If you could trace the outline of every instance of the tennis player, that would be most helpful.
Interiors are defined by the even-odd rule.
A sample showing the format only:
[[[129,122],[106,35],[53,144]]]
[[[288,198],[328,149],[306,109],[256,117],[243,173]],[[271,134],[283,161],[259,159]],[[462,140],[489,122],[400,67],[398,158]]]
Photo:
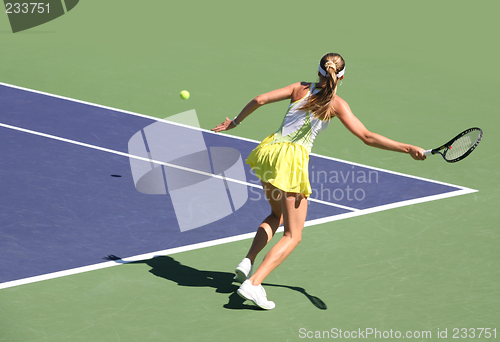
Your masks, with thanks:
[[[369,131],[352,112],[346,101],[336,95],[338,82],[344,78],[345,70],[345,60],[337,53],[328,53],[321,58],[318,72],[319,82],[313,83],[299,82],[258,96],[251,100],[233,120],[228,119],[211,130],[218,132],[233,129],[258,108],[266,104],[284,100],[291,101],[282,124],[278,131],[265,138],[250,154],[246,160],[262,183],[264,193],[271,206],[271,213],[259,226],[248,254],[237,267],[235,280],[242,283],[238,291],[239,295],[264,309],[274,309],[275,303],[267,299],[266,293],[261,284],[270,273],[287,258],[301,240],[308,207],[307,197],[312,193],[308,173],[309,154],[318,133],[325,129],[333,118],[337,117],[347,129],[367,145],[388,150],[407,153],[415,160],[425,160],[424,150],[415,146],[394,141],[378,134]],[[269,251],[256,271],[252,274],[254,260],[259,252],[267,245],[281,224],[285,225],[283,236]]]

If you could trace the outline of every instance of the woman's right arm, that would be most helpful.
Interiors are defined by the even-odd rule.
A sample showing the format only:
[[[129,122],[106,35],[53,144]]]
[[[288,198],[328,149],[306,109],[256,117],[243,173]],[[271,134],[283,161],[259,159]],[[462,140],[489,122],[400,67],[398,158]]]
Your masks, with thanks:
[[[347,102],[337,96],[335,97],[334,104],[336,115],[346,128],[365,143],[365,144],[370,146],[397,152],[407,153],[411,155],[414,160],[424,160],[426,157],[422,148],[415,146],[398,142],[385,137],[376,133],[370,132],[352,112]]]

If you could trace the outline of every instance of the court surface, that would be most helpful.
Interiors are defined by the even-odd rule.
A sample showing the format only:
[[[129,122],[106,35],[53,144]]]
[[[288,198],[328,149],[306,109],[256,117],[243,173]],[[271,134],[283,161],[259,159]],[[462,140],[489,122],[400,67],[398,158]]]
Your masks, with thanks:
[[[6,238],[1,241],[2,258],[7,261],[0,268],[2,287],[6,287],[107,266],[111,264],[89,266],[109,255],[128,260],[132,257],[145,259],[145,255],[167,255],[175,251],[192,249],[214,244],[248,238],[267,214],[268,204],[261,192],[259,182],[246,164],[245,177],[249,194],[243,206],[224,218],[189,231],[180,230],[169,192],[164,195],[147,195],[136,190],[132,176],[128,143],[133,134],[156,122],[153,118],[8,86],[1,85],[1,95],[2,159],[6,162],[1,174],[10,181],[4,183],[2,204],[5,209],[1,233]],[[474,190],[319,156],[312,155],[310,178],[313,190],[307,220],[307,226],[422,202],[474,192]],[[256,146],[256,142],[201,130],[207,148],[232,146],[245,156]],[[165,134],[184,136],[197,129],[166,122]],[[177,149],[178,137],[169,145],[162,145],[163,150]],[[201,209],[193,215],[209,215]],[[60,258],[61,254],[71,258]]]
[[[85,0],[57,20],[13,35],[4,12],[0,17],[0,341],[53,341],[273,341],[336,340],[364,332],[358,340],[465,341],[492,341],[498,339],[500,296],[499,234],[500,174],[498,155],[500,121],[498,19],[500,3],[495,0],[349,1],[188,1]],[[235,129],[219,135],[209,131],[227,117],[232,118],[256,95],[300,81],[316,81],[318,59],[327,51],[340,52],[346,61],[346,74],[337,92],[370,131],[427,149],[437,147],[468,127],[481,127],[485,134],[477,149],[464,160],[451,165],[435,155],[420,163],[405,155],[367,147],[335,120],[317,137],[310,160],[310,176],[313,193],[302,241],[286,261],[267,277],[263,286],[277,307],[270,311],[258,310],[235,294],[238,285],[232,281],[234,268],[247,253],[254,231],[269,211],[258,183],[243,161],[251,149],[280,126],[288,103],[273,103],[256,111]],[[209,152],[211,164],[195,188],[211,178],[222,194],[208,204],[203,214],[208,223],[196,228],[183,226],[185,216],[177,215],[174,191],[191,184],[170,184],[171,161],[156,158],[158,150],[149,145],[151,127],[158,124],[182,139],[193,137],[204,144],[194,155],[202,161]],[[244,182],[233,178],[215,167],[212,151],[230,151],[241,157]],[[152,188],[137,180],[135,164],[161,171]],[[199,127],[171,122],[173,116],[195,110]],[[159,149],[169,153],[183,150],[185,143]],[[245,188],[245,203],[234,191],[234,185]],[[144,147],[129,142],[142,134]],[[187,89],[192,97],[183,101],[178,94]],[[219,207],[229,214],[214,220]],[[270,247],[257,257],[258,265]]]

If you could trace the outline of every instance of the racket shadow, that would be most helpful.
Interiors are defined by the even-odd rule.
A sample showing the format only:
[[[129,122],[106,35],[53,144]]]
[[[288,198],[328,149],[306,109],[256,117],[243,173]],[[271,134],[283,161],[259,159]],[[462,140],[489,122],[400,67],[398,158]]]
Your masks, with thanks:
[[[268,287],[268,286],[285,288],[296,291],[305,295],[312,304],[319,309],[323,310],[327,310],[327,305],[319,298],[315,296],[310,295],[304,288],[285,285],[274,284],[268,283],[262,283],[263,286]],[[230,309],[244,309],[259,310],[263,310],[254,305],[250,305],[244,304],[246,300],[242,298],[235,292],[229,296],[229,302],[223,307]]]
[[[261,284],[264,286],[270,286],[286,288],[299,292],[305,295],[310,302],[319,309],[323,310],[327,310],[327,305],[319,298],[315,296],[309,294],[304,288],[285,285],[281,285],[266,283]]]

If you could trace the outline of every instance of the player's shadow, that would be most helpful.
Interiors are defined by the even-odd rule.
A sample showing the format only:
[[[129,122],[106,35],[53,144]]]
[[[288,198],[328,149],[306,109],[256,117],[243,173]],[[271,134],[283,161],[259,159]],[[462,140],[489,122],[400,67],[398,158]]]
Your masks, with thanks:
[[[152,268],[148,271],[156,276],[175,282],[180,286],[199,287],[210,287],[215,289],[217,293],[231,293],[228,303],[224,305],[224,308],[231,309],[238,309],[261,310],[253,304],[244,304],[245,300],[239,296],[236,292],[240,284],[233,283],[234,273],[200,270],[194,268],[180,263],[170,256],[159,256],[151,259],[132,262],[127,264],[146,264]],[[271,286],[287,288],[304,294],[311,302],[314,305],[320,309],[326,310],[326,304],[319,298],[309,295],[303,288],[283,285],[264,283],[263,286]],[[104,259],[120,262],[121,258],[111,255]]]

